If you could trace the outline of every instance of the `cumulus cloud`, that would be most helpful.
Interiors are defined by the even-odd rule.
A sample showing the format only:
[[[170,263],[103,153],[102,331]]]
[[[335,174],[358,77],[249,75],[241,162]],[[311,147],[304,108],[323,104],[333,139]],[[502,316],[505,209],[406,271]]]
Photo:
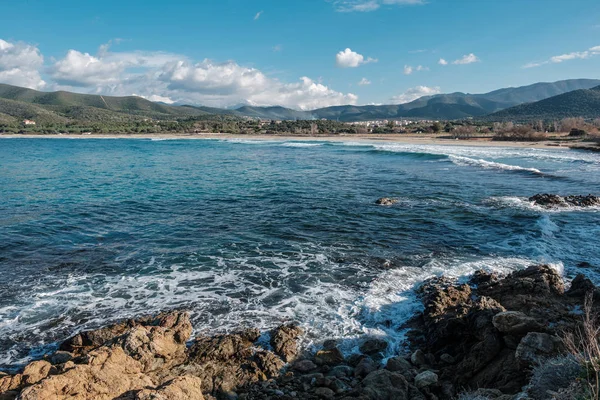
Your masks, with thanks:
[[[363,55],[353,51],[349,48],[346,49],[336,54],[336,65],[341,68],[355,68],[359,66],[364,64],[377,62],[377,59],[369,58],[365,59]]]
[[[405,64],[403,72],[405,75],[409,75],[412,74],[413,70],[414,69],[410,66],[406,65]]]
[[[166,83],[168,91],[179,93],[180,97],[189,99],[190,101],[202,99],[204,104],[210,103],[214,105],[229,105],[244,102],[255,105],[280,105],[304,110],[332,105],[355,104],[358,98],[353,94],[345,94],[335,91],[324,85],[316,82],[307,77],[302,77],[298,83],[284,83],[266,76],[260,70],[241,66],[232,61],[224,63],[215,63],[207,59],[202,62],[193,64],[183,61],[167,64],[159,76],[159,80]]]
[[[44,59],[41,53],[37,47],[22,42],[13,43],[0,39],[0,82],[20,86],[36,89],[44,88],[46,82],[40,77],[40,70],[43,65]]]
[[[437,94],[441,93],[440,87],[417,86],[409,89],[401,94],[391,98],[391,102],[394,104],[402,104],[410,102],[424,96],[428,96]]]
[[[385,5],[395,5],[399,6],[404,5],[421,5],[427,2],[424,0],[333,0],[333,4],[336,11],[343,12],[367,12],[374,11]]]
[[[366,78],[362,78],[361,81],[358,82],[358,85],[364,86],[372,84],[371,83],[371,81]]]
[[[600,54],[600,46],[595,46],[584,51],[572,52],[550,57],[551,58],[545,61],[535,62],[531,62],[524,65],[523,64],[523,68],[532,68],[537,67],[548,64],[556,64],[571,60],[580,59],[586,59]]]
[[[93,56],[87,53],[82,53],[75,50],[69,50],[66,57],[56,62],[50,70],[50,75],[58,84],[70,86],[82,87],[99,86],[97,85],[116,83],[120,80],[120,76],[125,68],[125,64],[120,62],[108,62]]]
[[[438,62],[438,64],[443,66],[448,65],[448,63],[445,59],[441,58],[440,58]]]
[[[467,55],[465,55],[461,58],[454,61],[453,60],[453,64],[458,65],[462,65],[480,62],[480,60],[475,54],[471,53]]]

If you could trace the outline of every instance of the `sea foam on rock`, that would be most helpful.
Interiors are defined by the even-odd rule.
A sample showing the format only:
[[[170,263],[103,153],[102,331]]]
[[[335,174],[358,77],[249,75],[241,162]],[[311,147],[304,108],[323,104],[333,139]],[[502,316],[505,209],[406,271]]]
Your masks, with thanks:
[[[537,194],[529,198],[529,201],[534,203],[534,204],[545,208],[568,207],[589,207],[600,206],[600,197],[589,194],[590,195],[573,195],[562,197],[555,194]]]

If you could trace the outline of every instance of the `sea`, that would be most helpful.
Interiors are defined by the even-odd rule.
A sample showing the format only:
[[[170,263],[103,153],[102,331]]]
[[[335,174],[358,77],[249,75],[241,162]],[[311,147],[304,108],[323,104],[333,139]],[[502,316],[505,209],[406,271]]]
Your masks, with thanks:
[[[600,284],[600,208],[571,208],[548,210],[532,204],[527,198],[537,193],[574,194],[600,194],[600,154],[559,148],[538,149],[530,148],[421,145],[384,142],[306,141],[0,138],[0,369],[9,370],[57,348],[57,344],[78,331],[96,328],[123,319],[176,309],[189,310],[196,335],[229,332],[245,327],[259,327],[267,339],[269,329],[285,322],[297,322],[307,330],[302,345],[316,349],[325,339],[338,338],[344,351],[351,354],[364,334],[387,339],[390,353],[401,351],[405,343],[404,323],[422,308],[414,291],[428,278],[444,275],[463,281],[479,269],[505,273],[543,262],[554,267],[569,280],[581,272]],[[379,206],[374,203],[380,196],[398,199],[394,206]]]

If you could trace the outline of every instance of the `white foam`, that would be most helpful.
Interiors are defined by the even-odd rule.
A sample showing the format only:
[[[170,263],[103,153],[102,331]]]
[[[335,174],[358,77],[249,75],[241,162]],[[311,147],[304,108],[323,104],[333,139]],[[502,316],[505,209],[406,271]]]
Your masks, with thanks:
[[[491,161],[487,161],[483,159],[474,159],[462,156],[450,155],[449,157],[452,162],[457,165],[462,166],[470,166],[481,167],[485,169],[494,169],[510,171],[524,171],[533,173],[538,174],[542,174],[542,172],[535,168],[530,168],[500,163]]]
[[[584,207],[576,206],[554,207],[548,208],[540,206],[531,201],[527,197],[505,196],[500,196],[498,197],[492,197],[486,200],[486,203],[494,206],[503,207],[507,207],[527,211],[533,211],[539,213],[558,213],[581,212],[600,212],[600,206],[594,206]]]
[[[296,147],[300,148],[311,147],[318,147],[324,145],[321,143],[315,143],[297,142],[286,142],[281,144],[283,145],[281,146],[288,147]]]

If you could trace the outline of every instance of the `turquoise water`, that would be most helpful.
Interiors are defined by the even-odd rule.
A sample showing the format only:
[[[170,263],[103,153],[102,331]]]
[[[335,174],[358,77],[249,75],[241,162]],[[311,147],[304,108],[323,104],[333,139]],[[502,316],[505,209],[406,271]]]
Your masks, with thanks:
[[[579,194],[600,193],[600,155],[566,150],[424,146],[380,143],[268,142],[203,140],[88,139],[0,139],[0,365],[8,367],[40,354],[77,330],[92,328],[117,319],[173,308],[191,309],[196,331],[226,331],[244,325],[266,329],[284,321],[297,320],[307,328],[306,346],[331,337],[346,338],[350,352],[354,338],[363,333],[378,334],[400,347],[403,333],[397,328],[420,307],[411,290],[426,278],[444,273],[461,278],[480,268],[505,272],[539,262],[551,263],[568,277],[582,271],[599,282],[600,252],[600,209],[547,211],[531,205],[525,198],[537,193]],[[400,203],[390,208],[373,205],[382,196],[397,197]]]

